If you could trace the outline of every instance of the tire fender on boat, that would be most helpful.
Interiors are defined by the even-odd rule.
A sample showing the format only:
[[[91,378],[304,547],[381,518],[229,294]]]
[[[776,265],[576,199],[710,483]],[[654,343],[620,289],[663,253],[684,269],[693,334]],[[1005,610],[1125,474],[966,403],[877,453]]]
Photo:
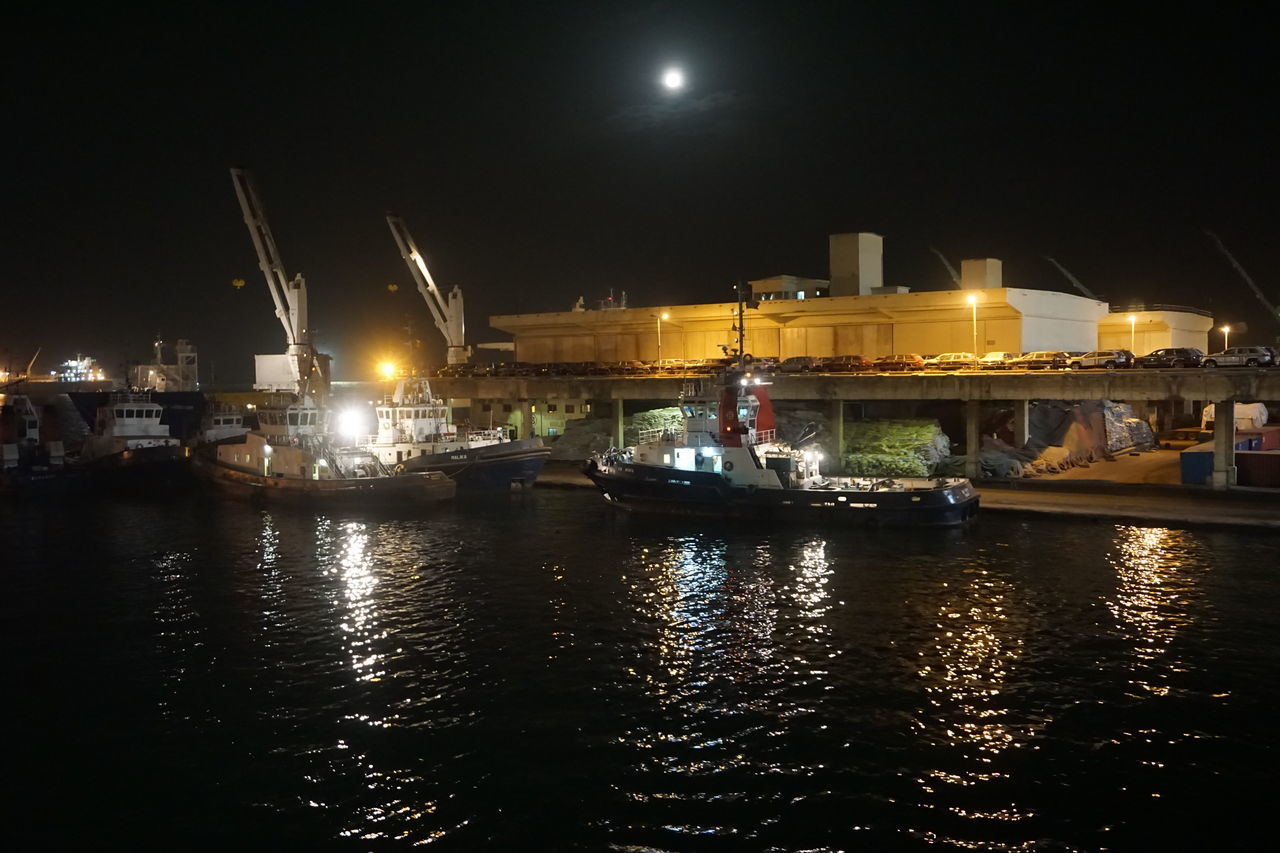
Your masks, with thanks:
[[[731,472],[734,468],[733,462],[729,461],[725,461],[723,465],[723,470]]]

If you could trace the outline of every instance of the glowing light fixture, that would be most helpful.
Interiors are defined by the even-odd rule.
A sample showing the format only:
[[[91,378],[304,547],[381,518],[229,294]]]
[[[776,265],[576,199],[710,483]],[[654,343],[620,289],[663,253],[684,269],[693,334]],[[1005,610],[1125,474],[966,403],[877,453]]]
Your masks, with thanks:
[[[1224,336],[1224,342],[1223,347],[1225,351],[1229,346],[1229,341],[1230,325],[1224,325],[1220,330]]]
[[[671,67],[664,71],[661,80],[663,87],[670,92],[674,92],[682,90],[685,85],[685,77],[682,70],[675,67]]]
[[[383,362],[378,365],[378,372],[386,379],[390,379],[394,377],[397,369],[395,363],[387,361],[389,362]]]
[[[351,409],[342,412],[338,418],[338,427],[339,433],[345,437],[354,437],[361,434],[364,418],[359,410]]]

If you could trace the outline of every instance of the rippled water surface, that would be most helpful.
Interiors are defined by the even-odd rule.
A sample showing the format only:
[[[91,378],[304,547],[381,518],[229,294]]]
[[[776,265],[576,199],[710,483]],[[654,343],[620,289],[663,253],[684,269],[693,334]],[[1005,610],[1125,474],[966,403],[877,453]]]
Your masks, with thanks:
[[[2,510],[3,641],[7,654],[5,835],[23,848],[385,849],[432,842],[432,849],[683,850],[1062,850],[1229,849],[1249,839],[1269,839],[1276,758],[1280,537],[987,516],[967,533],[787,530],[615,517],[591,492],[544,492],[465,504],[427,517],[269,512],[204,501]]]

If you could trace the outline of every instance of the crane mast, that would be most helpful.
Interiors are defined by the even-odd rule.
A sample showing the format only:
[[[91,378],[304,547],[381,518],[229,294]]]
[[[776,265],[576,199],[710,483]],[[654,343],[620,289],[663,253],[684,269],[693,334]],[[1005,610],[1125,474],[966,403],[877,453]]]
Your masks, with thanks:
[[[931,246],[930,251],[934,253],[939,259],[946,269],[950,278],[955,286],[961,287],[961,278],[944,254],[937,249]]]
[[[1053,258],[1046,255],[1044,259],[1057,268],[1070,283],[1085,296],[1096,301],[1100,301],[1096,295],[1092,292],[1061,264]]]
[[[1280,322],[1280,311],[1265,295],[1239,262],[1215,233],[1205,229],[1205,234],[1211,239],[1251,290],[1267,311],[1268,315],[1274,320]]]
[[[403,220],[396,215],[387,215],[387,222],[399,249],[433,317],[435,324],[445,338],[448,365],[465,363],[472,350],[465,345],[464,311],[463,295],[461,289],[455,285],[446,300],[434,281]]]
[[[257,355],[255,390],[291,390],[302,396],[312,394],[323,397],[327,391],[327,357],[317,353],[311,343],[308,322],[308,304],[305,280],[300,274],[290,280],[269,225],[251,171],[241,168],[231,168],[231,176],[246,224],[275,307],[275,313],[285,332],[287,349],[285,355]]]

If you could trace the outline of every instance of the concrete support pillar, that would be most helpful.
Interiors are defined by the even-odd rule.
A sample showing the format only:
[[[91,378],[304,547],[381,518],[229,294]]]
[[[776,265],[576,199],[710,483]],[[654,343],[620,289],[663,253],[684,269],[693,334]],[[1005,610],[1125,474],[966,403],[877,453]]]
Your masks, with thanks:
[[[1213,471],[1211,482],[1213,488],[1224,490],[1236,484],[1236,469],[1234,461],[1235,445],[1234,399],[1215,402]]]
[[[534,436],[534,421],[531,401],[527,400],[521,400],[519,404],[521,412],[521,439],[529,438]]]
[[[829,415],[832,438],[829,450],[833,457],[828,468],[828,473],[838,474],[843,470],[842,455],[845,434],[844,423],[844,400],[832,400]]]
[[[1015,447],[1020,449],[1025,446],[1029,438],[1029,422],[1030,400],[1016,400],[1012,402],[1013,417],[1012,428]]]
[[[613,446],[621,449],[624,445],[624,405],[623,401],[619,399],[611,400],[612,437],[613,439]]]
[[[965,401],[966,462],[965,467],[965,475],[970,479],[977,479],[981,472],[979,460],[980,447],[981,445],[979,432],[980,412],[980,401],[974,400]]]

